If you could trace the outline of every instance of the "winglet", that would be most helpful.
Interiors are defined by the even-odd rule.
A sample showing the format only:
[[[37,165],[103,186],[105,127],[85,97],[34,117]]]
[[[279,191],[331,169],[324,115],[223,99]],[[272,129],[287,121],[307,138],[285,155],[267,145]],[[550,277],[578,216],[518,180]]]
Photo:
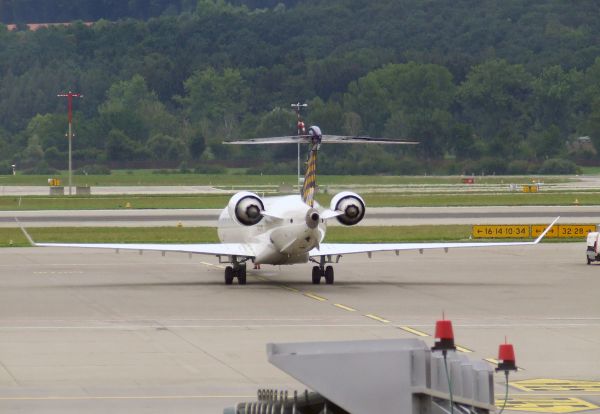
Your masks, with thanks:
[[[29,234],[19,221],[17,217],[15,217],[15,220],[19,226],[24,235],[30,244],[30,245],[35,247],[37,245],[33,240]]]
[[[559,220],[560,216],[558,216],[538,237],[534,242],[533,244],[538,244],[550,230],[557,221]]]

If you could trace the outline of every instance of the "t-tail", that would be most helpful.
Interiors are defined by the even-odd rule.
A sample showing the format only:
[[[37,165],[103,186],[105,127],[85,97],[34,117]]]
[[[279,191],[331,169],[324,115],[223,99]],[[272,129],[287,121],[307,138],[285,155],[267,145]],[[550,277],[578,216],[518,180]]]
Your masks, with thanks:
[[[307,165],[305,173],[303,186],[301,194],[303,202],[311,207],[314,207],[314,197],[316,190],[316,181],[317,157],[321,139],[320,129],[317,127],[311,127],[308,134],[314,138],[310,144],[310,152],[309,150]]]
[[[323,135],[319,126],[311,126],[306,133],[290,136],[286,136],[230,141],[223,142],[223,144],[244,145],[279,144],[294,144],[305,143],[309,144],[309,151],[308,158],[301,195],[303,201],[308,205],[313,207],[316,190],[317,157],[321,144],[325,143],[346,144],[358,143],[369,144],[394,144],[413,145],[419,142],[384,138],[376,138],[361,136]]]

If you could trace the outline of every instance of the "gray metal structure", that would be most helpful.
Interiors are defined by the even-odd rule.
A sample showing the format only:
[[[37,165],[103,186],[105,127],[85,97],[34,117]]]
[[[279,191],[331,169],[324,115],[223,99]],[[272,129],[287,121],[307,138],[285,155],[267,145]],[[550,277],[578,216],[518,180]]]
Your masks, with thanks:
[[[286,391],[258,390],[258,401],[239,403],[236,407],[224,410],[226,414],[284,413],[288,414],[331,413],[374,414],[378,413],[427,414],[451,413],[449,387],[442,354],[432,353],[426,344],[418,339],[398,339],[394,340],[380,340],[267,344],[268,361],[314,391],[290,394]],[[453,413],[483,414],[495,412],[492,367],[483,361],[470,360],[466,355],[449,352],[447,358],[452,389]]]

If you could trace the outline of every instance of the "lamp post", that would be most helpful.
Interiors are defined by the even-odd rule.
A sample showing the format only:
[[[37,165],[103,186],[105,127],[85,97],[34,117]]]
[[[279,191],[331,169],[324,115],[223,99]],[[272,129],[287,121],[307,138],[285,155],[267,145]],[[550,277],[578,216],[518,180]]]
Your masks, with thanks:
[[[83,98],[83,95],[78,93],[73,93],[70,91],[65,94],[58,94],[57,97],[67,97],[68,101],[68,175],[69,191],[69,195],[72,195],[72,139],[73,135],[72,124],[72,103],[73,97]]]
[[[291,106],[297,114],[297,133],[299,136],[305,134],[305,126],[300,114],[300,110],[309,106],[306,103],[302,104],[299,102],[295,104],[291,104]],[[300,177],[300,143],[298,140],[297,147],[297,181],[300,189],[301,188]]]

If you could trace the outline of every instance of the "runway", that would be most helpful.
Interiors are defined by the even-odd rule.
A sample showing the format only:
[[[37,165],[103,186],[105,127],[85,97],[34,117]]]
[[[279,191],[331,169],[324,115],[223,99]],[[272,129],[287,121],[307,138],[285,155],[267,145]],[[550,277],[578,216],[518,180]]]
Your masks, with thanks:
[[[583,243],[549,243],[527,248],[467,249],[418,253],[385,254],[346,256],[336,267],[336,285],[311,285],[309,265],[264,268],[259,271],[249,271],[248,286],[223,286],[223,270],[214,259],[201,256],[146,254],[101,251],[29,248],[0,249],[0,412],[5,413],[193,413],[217,413],[239,401],[253,400],[258,387],[304,389],[298,383],[267,363],[265,349],[267,342],[420,337],[431,345],[435,321],[444,313],[453,322],[457,343],[473,358],[496,358],[498,346],[506,337],[515,347],[518,365],[525,369],[512,376],[513,381],[533,379],[596,381],[584,387],[551,388],[547,391],[531,391],[511,386],[511,399],[553,401],[551,408],[569,401],[586,406],[590,413],[600,413],[600,374],[600,300],[600,267],[585,265]],[[497,398],[503,393],[503,376],[495,375]]]
[[[562,223],[581,224],[600,223],[600,206],[518,206],[500,207],[399,207],[367,208],[367,213],[361,225],[372,226],[401,225],[489,224],[542,224],[550,222],[559,215]],[[203,226],[212,227],[216,226],[221,209],[172,209],[138,210],[118,210],[0,211],[0,227],[17,227],[16,218],[27,227],[105,226],[126,227],[173,226],[180,224],[187,227],[194,226]],[[339,225],[334,219],[328,224]]]

